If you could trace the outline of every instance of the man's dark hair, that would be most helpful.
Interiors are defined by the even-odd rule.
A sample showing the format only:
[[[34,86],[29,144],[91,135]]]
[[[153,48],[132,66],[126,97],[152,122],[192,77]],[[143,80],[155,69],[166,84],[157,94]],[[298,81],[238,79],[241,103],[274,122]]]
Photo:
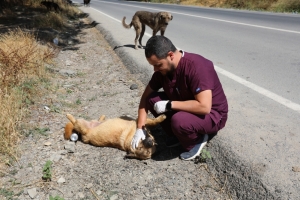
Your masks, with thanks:
[[[145,49],[145,54],[146,58],[150,58],[153,54],[154,55],[159,59],[162,59],[167,57],[167,56],[170,51],[174,52],[176,51],[176,47],[173,44],[169,39],[165,37],[160,35],[155,35],[157,36],[152,36],[147,42]]]

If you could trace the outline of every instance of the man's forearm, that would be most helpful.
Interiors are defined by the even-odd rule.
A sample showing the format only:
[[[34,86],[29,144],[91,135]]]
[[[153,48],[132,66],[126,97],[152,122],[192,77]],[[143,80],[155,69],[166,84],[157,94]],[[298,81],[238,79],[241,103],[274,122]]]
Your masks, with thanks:
[[[137,128],[143,128],[143,126],[145,126],[147,116],[147,112],[146,112],[145,108],[139,108],[138,113],[138,114]]]
[[[209,107],[206,105],[201,104],[201,103],[196,100],[189,100],[187,101],[172,101],[172,110],[183,111],[191,113],[200,115],[204,115],[210,113],[210,111],[211,107]]]

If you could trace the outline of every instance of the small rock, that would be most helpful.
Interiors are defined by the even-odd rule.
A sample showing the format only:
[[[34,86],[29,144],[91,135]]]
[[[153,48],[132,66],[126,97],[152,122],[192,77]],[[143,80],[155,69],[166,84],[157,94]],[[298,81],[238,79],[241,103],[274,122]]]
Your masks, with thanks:
[[[88,189],[92,188],[94,186],[92,185],[94,184],[90,183],[85,187]]]
[[[78,196],[80,199],[84,198],[84,195],[81,191],[80,193],[79,191]]]
[[[131,90],[138,89],[138,86],[136,84],[132,84],[130,87]]]
[[[51,142],[47,141],[49,142],[45,142],[44,145],[46,146],[50,146],[51,144]]]
[[[69,152],[67,153],[74,153],[75,151],[75,142],[69,141],[68,140],[65,144],[64,148]]]
[[[60,150],[62,151],[58,151],[58,154],[63,155],[67,154],[69,152],[65,150]]]
[[[53,154],[52,156],[51,154],[50,160],[56,162],[57,162],[61,159],[61,155],[57,154]]]
[[[75,71],[66,69],[62,69],[58,72],[62,75],[67,76],[73,76],[77,73]]]
[[[72,61],[68,60],[66,60],[66,66],[70,66],[72,63]]]
[[[29,196],[33,199],[37,194],[36,188],[32,188],[27,190]]]
[[[113,200],[117,200],[118,199],[118,195],[116,194],[113,195],[108,199]]]
[[[97,190],[96,193],[96,194],[100,196],[102,193],[102,191],[101,190]]]
[[[62,177],[58,179],[57,182],[58,183],[65,183],[65,178]]]
[[[293,172],[300,172],[300,167],[296,166],[293,166],[292,169]]]

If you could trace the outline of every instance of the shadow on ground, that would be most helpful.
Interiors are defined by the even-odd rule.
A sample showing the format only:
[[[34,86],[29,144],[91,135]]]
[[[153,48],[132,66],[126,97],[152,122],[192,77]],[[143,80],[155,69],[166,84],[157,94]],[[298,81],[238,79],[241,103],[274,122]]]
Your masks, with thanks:
[[[66,22],[64,22],[62,27],[58,28],[54,28],[41,24],[40,23],[38,27],[36,21],[40,16],[42,16],[54,11],[48,11],[44,8],[33,8],[29,6],[21,5],[10,6],[8,13],[1,10],[0,15],[0,34],[2,35],[19,28],[23,31],[33,33],[36,38],[40,43],[44,44],[48,44],[52,46],[56,46],[61,49],[62,50],[77,50],[76,45],[83,42],[75,38],[82,33],[82,29],[87,29],[95,27],[98,23],[94,21],[88,24],[76,19],[86,18],[89,15],[86,13],[80,13],[73,17],[68,16]],[[53,44],[56,37],[59,40],[57,45]],[[77,6],[79,5],[71,4],[71,6]],[[66,14],[63,15],[66,16]]]

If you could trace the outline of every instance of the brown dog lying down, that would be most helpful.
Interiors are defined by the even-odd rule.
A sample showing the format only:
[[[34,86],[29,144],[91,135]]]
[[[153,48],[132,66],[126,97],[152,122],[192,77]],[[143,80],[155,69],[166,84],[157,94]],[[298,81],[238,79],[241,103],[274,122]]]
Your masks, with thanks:
[[[147,118],[146,124],[146,128],[145,128],[147,132],[145,140],[139,142],[139,146],[135,149],[132,148],[131,143],[133,137],[136,131],[137,125],[136,120],[129,117],[123,117],[105,120],[104,121],[105,116],[103,114],[98,120],[87,121],[83,119],[75,119],[71,114],[67,114],[67,118],[71,121],[66,124],[64,136],[65,140],[70,139],[71,134],[74,132],[78,133],[81,138],[82,142],[91,144],[95,146],[106,147],[114,147],[127,152],[126,157],[131,158],[137,158],[142,160],[151,158],[151,156],[156,150],[155,144],[156,144],[154,139],[147,127],[154,126],[166,119],[166,115],[161,115],[155,119]]]

